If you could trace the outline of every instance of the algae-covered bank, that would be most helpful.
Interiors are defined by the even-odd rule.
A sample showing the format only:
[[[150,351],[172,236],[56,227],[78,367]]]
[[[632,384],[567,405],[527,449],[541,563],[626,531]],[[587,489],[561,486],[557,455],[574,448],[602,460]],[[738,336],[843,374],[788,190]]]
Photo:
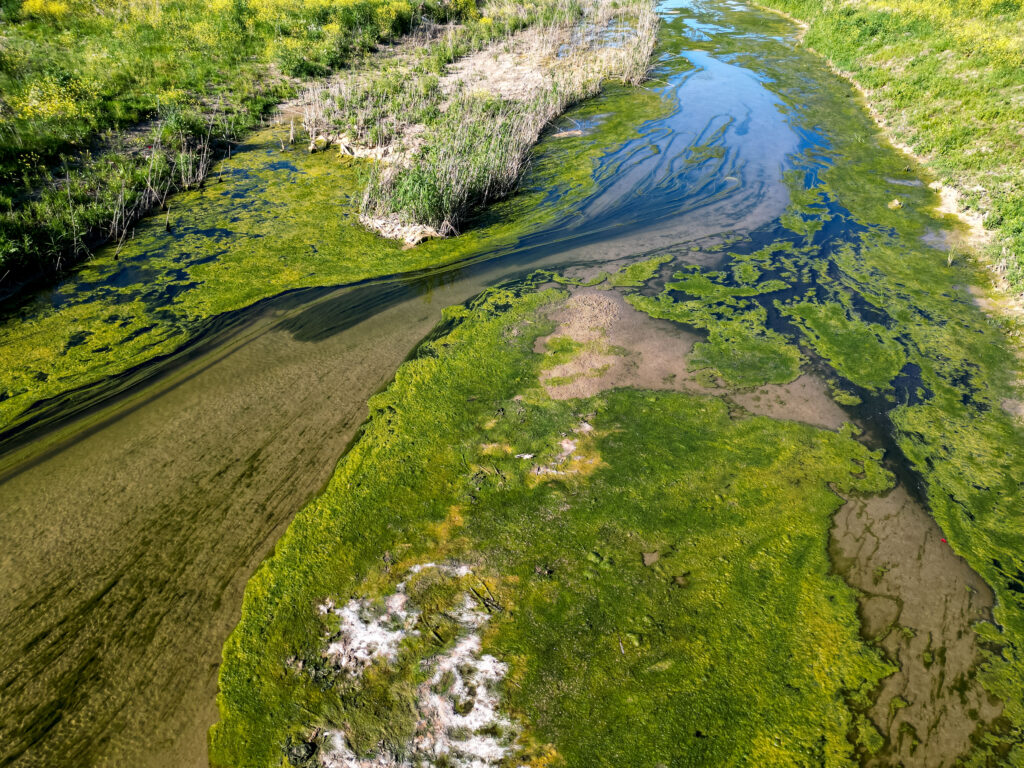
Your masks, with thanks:
[[[987,317],[972,299],[980,274],[950,247],[958,224],[942,214],[925,177],[881,138],[852,89],[795,45],[792,24],[735,3],[693,2],[665,8],[658,71],[663,94],[687,94],[655,154],[634,149],[621,173],[653,220],[662,215],[676,175],[704,164],[705,223],[565,252],[561,266],[508,282],[446,312],[446,321],[371,403],[371,417],[323,493],[300,513],[247,587],[241,621],[226,644],[220,674],[220,721],[211,732],[211,761],[218,766],[1016,765],[1024,760],[1023,573],[1020,566],[1024,432],[1015,414],[1020,395],[1008,322]],[[750,206],[733,206],[726,222],[715,228],[714,194],[761,184],[783,205],[743,227]],[[782,162],[740,163],[746,142],[782,150]],[[582,210],[617,211],[614,183],[583,202]],[[738,91],[747,110],[729,108]]]

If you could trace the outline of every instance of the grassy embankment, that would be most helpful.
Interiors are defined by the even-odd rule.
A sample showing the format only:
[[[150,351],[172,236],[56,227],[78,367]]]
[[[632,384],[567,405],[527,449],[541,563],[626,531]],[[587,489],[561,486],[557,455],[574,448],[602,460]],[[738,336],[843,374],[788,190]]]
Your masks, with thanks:
[[[307,93],[304,126],[311,137],[335,136],[344,145],[377,148],[384,157],[371,174],[362,205],[363,223],[390,236],[406,236],[413,243],[425,232],[444,235],[456,232],[467,218],[489,202],[507,196],[519,182],[531,147],[536,143],[544,127],[573,104],[596,94],[609,78],[635,86],[646,78],[659,22],[650,0],[622,2],[558,0],[530,5],[494,3],[484,8],[485,16],[408,55],[386,59],[377,71],[358,72]],[[522,79],[536,78],[538,83],[513,95],[488,86],[486,76],[470,71],[467,81],[447,76],[449,64],[487,46],[489,55],[475,64],[482,70],[504,53],[511,55]],[[513,33],[532,25],[529,35]]]
[[[442,22],[476,14],[475,4],[464,0],[430,0],[415,5],[404,0],[244,0],[86,3],[80,0],[3,0],[0,10],[0,296],[17,288],[17,281],[57,272],[81,259],[100,242],[123,239],[139,216],[177,190],[201,184],[215,156],[258,122],[262,114],[292,92],[291,78],[324,75],[371,49],[379,40],[397,35],[425,16]]]
[[[453,645],[451,610],[425,608],[393,664],[380,659],[363,678],[337,671],[321,657],[332,623],[315,608],[329,596],[340,606],[351,597],[379,598],[393,592],[415,562],[450,560],[470,564],[491,617],[483,633],[485,650],[510,666],[500,707],[513,716],[514,733],[499,734],[520,765],[846,763],[854,753],[849,732],[868,742],[878,737],[857,711],[888,666],[859,639],[854,595],[832,572],[825,550],[831,515],[842,501],[830,489],[876,493],[890,482],[873,455],[846,430],[838,433],[762,418],[735,418],[724,401],[711,397],[619,390],[585,400],[554,401],[538,386],[538,374],[565,350],[534,354],[534,339],[551,328],[542,311],[565,293],[532,290],[493,290],[471,307],[447,312],[452,328],[399,370],[394,385],[371,401],[371,420],[323,495],[301,512],[247,588],[242,620],[226,646],[220,681],[221,721],[212,732],[212,763],[225,766],[319,765],[307,742],[322,746],[324,728],[339,731],[359,755],[408,754],[415,725],[414,701],[430,671],[421,662]],[[451,754],[435,764],[468,765]]]
[[[961,205],[984,216],[984,225],[997,236],[989,250],[990,262],[1015,295],[1024,292],[1024,7],[1019,0],[909,0],[895,5],[875,0],[838,0],[826,4],[812,0],[763,0],[762,4],[790,14],[810,24],[804,40],[865,89],[869,103],[880,113],[893,139],[909,146],[942,180],[958,192]]]

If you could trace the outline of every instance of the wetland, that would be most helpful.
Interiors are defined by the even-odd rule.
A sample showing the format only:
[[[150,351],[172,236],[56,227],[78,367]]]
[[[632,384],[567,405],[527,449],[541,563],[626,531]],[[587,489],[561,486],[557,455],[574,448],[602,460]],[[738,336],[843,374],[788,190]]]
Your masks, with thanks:
[[[611,84],[545,129],[517,194],[486,208],[461,235],[404,248],[357,225],[367,161],[287,145],[285,124],[265,128],[213,169],[209,184],[172,198],[170,215],[143,220],[122,247],[103,251],[70,278],[11,307],[0,329],[0,486],[4,548],[0,564],[0,765],[305,766],[1012,765],[1024,760],[1023,437],[1013,320],[984,313],[976,295],[986,278],[958,244],[964,226],[941,211],[928,171],[886,142],[854,90],[804,47],[792,22],[731,0],[664,2],[650,79],[642,88]]]

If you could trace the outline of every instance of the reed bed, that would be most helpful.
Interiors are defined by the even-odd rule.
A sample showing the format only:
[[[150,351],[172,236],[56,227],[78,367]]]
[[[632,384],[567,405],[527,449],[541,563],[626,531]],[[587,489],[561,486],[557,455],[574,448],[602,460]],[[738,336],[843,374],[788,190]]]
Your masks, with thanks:
[[[386,235],[415,243],[429,236],[455,234],[480,208],[513,192],[523,175],[531,149],[547,125],[570,106],[599,92],[608,78],[636,86],[646,79],[659,21],[649,0],[622,3],[558,0],[539,6],[508,4],[485,6],[481,20],[441,30],[431,43],[413,48],[372,72],[356,73],[307,90],[302,124],[311,139],[339,146],[344,153],[374,157],[362,207],[362,223]],[[511,95],[483,86],[453,76],[451,64],[464,61],[471,74],[475,63],[486,70],[487,59],[510,53],[532,67],[538,85]]]

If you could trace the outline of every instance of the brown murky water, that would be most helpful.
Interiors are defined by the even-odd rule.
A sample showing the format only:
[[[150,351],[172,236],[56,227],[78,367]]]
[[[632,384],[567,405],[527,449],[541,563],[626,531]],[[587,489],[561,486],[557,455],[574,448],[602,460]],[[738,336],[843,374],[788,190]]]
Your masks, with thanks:
[[[304,340],[303,312],[330,326],[330,304],[344,302],[344,290],[285,316],[270,312],[227,348],[195,361],[152,390],[105,413],[93,432],[4,478],[5,544],[0,566],[0,611],[8,618],[2,713],[6,722],[21,718],[30,727],[22,762],[29,765],[206,766],[205,732],[215,719],[216,676],[221,644],[237,620],[244,584],[294,513],[324,482],[366,415],[366,399],[387,382],[409,351],[439,320],[441,307],[466,295],[453,292],[442,290],[409,306],[388,308],[337,334],[320,328],[316,340]],[[47,663],[28,667],[42,655]]]
[[[990,619],[994,596],[988,586],[943,540],[942,533],[928,513],[899,486],[885,496],[849,500],[836,515],[831,552],[838,571],[853,586],[862,592],[860,607],[864,635],[881,646],[900,670],[885,680],[869,716],[890,740],[890,753],[879,755],[875,765],[953,766],[979,724],[990,722],[1000,715],[1003,705],[989,697],[975,679],[980,650],[972,623]]]

